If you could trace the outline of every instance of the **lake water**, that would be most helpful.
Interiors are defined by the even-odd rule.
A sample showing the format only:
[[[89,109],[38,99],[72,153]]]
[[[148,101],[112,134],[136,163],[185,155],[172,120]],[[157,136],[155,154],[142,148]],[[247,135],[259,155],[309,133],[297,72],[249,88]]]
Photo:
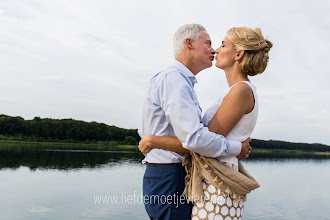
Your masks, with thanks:
[[[8,220],[45,219],[119,219],[123,220],[138,219],[148,219],[143,206],[141,197],[142,181],[145,166],[141,164],[142,155],[138,153],[93,152],[83,151],[74,152],[70,151],[29,151],[0,151],[0,219]],[[300,158],[289,158],[265,159],[252,156],[249,160],[244,161],[244,165],[262,186],[249,195],[243,214],[243,219],[248,220],[264,219],[285,220],[305,219],[318,220],[330,219],[330,159]]]

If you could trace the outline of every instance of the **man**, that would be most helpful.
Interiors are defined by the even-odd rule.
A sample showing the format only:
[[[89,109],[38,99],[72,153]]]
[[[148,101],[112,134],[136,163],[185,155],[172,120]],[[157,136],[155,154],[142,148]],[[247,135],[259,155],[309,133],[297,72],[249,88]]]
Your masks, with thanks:
[[[211,67],[215,52],[211,45],[210,37],[203,26],[196,24],[187,24],[178,29],[174,36],[174,53],[176,59],[174,63],[156,75],[151,79],[143,109],[143,119],[139,131],[141,137],[147,134],[163,136],[176,136],[185,148],[205,156],[216,158],[227,156],[239,156],[240,159],[249,152],[249,145],[248,141],[242,142],[226,140],[223,136],[211,132],[201,123],[201,110],[194,89],[194,85],[197,81],[195,77],[201,70]],[[183,154],[161,149],[153,149],[147,153],[143,163],[147,164],[143,182],[143,190],[145,207],[150,219],[191,219],[191,204],[182,199],[181,195],[185,186],[185,182],[184,178],[186,174],[182,166]]]

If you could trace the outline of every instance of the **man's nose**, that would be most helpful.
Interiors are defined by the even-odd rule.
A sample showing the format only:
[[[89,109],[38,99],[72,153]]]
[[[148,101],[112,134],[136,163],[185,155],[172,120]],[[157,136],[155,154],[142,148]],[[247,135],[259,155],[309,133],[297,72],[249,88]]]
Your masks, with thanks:
[[[211,47],[211,53],[214,55],[216,53],[214,49]]]

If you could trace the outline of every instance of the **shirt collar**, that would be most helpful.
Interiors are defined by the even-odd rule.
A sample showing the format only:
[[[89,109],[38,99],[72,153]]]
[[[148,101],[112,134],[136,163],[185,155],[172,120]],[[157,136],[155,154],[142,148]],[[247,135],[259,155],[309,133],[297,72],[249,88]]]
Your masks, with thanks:
[[[180,62],[176,60],[175,60],[173,64],[172,65],[180,70],[180,72],[184,74],[185,76],[189,78],[193,85],[198,82],[195,76],[185,65]]]

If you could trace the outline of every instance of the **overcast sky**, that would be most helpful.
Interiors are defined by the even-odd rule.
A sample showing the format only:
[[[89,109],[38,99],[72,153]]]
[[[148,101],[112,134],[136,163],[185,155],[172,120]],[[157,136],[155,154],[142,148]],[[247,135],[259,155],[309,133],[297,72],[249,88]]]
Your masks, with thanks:
[[[279,1],[218,1],[172,0],[168,1],[146,0],[92,0],[58,0],[54,1],[30,0],[2,0],[0,4],[0,113],[32,120],[36,116],[62,119],[71,118],[79,120],[100,122],[125,128],[137,128],[141,117],[141,111],[149,79],[173,61],[172,37],[177,28],[186,23],[199,23],[205,26],[211,36],[214,48],[218,47],[229,28],[238,26],[259,27],[274,45],[270,52],[270,60],[266,71],[261,75],[249,78],[257,87],[260,105],[260,114],[252,138],[280,140],[299,142],[330,144],[330,72],[329,68],[330,34],[330,1]],[[197,74],[198,83],[195,87],[200,103],[204,111],[220,97],[228,86],[223,71],[214,66]]]

